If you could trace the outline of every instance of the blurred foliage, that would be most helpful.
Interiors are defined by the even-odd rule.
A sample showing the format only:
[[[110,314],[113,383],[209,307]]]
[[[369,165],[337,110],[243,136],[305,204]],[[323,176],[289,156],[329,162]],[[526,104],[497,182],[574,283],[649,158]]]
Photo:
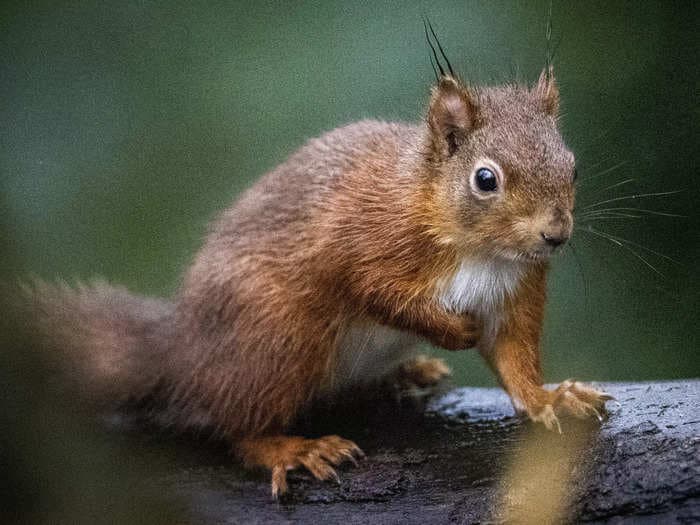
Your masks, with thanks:
[[[95,423],[96,415],[90,405],[60,379],[42,347],[35,344],[27,321],[14,309],[4,287],[0,287],[0,381],[2,388],[0,404],[0,523],[37,524],[41,523],[100,524],[104,523],[161,524],[186,523],[186,506],[171,495],[164,496],[155,482],[157,474],[163,472],[167,454],[147,442],[139,442],[127,434],[120,434],[118,438],[103,431]],[[10,245],[3,243],[1,255],[6,265],[17,258],[17,252]],[[0,239],[8,239],[6,227],[0,220]]]
[[[3,2],[0,13],[1,119],[0,164],[3,218],[9,233],[2,239],[18,256],[0,261],[5,275],[81,278],[103,276],[144,293],[170,294],[201,240],[208,221],[244,188],[311,137],[338,125],[367,117],[413,121],[421,117],[432,78],[420,17],[429,14],[454,65],[472,82],[533,81],[544,63],[548,2],[263,2],[129,1]],[[578,158],[580,177],[579,207],[623,195],[682,190],[679,194],[616,202],[688,217],[646,216],[640,219],[602,221],[593,226],[649,248],[621,247],[589,233],[577,232],[572,250],[555,261],[544,341],[547,378],[554,381],[570,375],[593,379],[643,379],[697,376],[700,372],[698,312],[698,196],[698,11],[697,2],[554,2],[553,6],[555,66],[563,97],[565,134]],[[492,384],[491,375],[473,354],[449,355],[460,383]],[[636,252],[664,275],[659,275],[631,252]],[[609,189],[630,177],[636,181]]]

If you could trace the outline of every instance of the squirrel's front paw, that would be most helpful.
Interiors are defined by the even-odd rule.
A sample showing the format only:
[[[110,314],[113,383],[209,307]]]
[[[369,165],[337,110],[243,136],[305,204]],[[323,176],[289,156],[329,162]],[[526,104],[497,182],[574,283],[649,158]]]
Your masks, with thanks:
[[[556,430],[561,434],[561,427],[558,417],[575,417],[581,419],[594,417],[602,422],[607,412],[605,405],[606,401],[614,399],[610,394],[596,390],[579,382],[568,380],[562,383],[553,391],[544,391],[543,400],[534,406],[527,408],[527,413],[531,420],[542,423],[550,430]]]

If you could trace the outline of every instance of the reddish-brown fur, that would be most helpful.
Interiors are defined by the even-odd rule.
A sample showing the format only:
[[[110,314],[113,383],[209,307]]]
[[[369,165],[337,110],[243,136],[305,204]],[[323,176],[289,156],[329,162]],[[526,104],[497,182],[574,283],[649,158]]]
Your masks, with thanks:
[[[331,466],[360,453],[355,444],[334,436],[312,441],[283,434],[300,412],[321,396],[336,395],[338,353],[351,327],[364,323],[384,325],[425,338],[438,346],[453,350],[471,347],[479,340],[484,322],[492,327],[480,350],[520,409],[550,427],[558,425],[556,414],[588,415],[602,409],[606,396],[576,384],[566,384],[554,393],[543,390],[538,348],[545,297],[546,259],[550,252],[539,235],[542,228],[566,236],[571,227],[573,157],[563,144],[556,128],[557,87],[549,75],[543,75],[533,91],[522,87],[474,88],[444,76],[434,89],[425,125],[409,125],[367,121],[340,128],[313,140],[246,192],[214,225],[172,303],[158,303],[160,313],[144,325],[135,319],[146,301],[132,296],[133,307],[118,308],[106,287],[57,295],[44,288],[33,297],[51,324],[54,341],[80,352],[109,352],[108,363],[125,363],[116,373],[93,367],[87,372],[115,386],[111,396],[117,401],[154,396],[166,407],[162,416],[176,427],[210,425],[231,441],[247,465],[268,467],[273,473],[273,493],[286,490],[285,470],[303,465],[321,480],[335,475]],[[515,261],[525,272],[516,291],[490,314],[455,311],[436,300],[441,280],[454,274],[463,260],[495,260]],[[496,160],[507,175],[502,197],[480,198],[469,185],[470,173],[481,156]],[[419,360],[403,367],[404,376],[424,384],[436,381],[448,372],[434,361]],[[77,340],[64,329],[72,323],[90,327]],[[65,317],[50,314],[59,307]],[[141,369],[126,364],[140,361]]]

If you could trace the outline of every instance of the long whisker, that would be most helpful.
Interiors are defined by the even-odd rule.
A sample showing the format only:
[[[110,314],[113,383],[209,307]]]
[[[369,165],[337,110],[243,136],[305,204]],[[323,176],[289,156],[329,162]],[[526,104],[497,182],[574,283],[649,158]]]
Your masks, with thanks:
[[[633,211],[636,212],[668,217],[672,217],[687,218],[687,215],[678,214],[666,212],[662,212],[655,210],[644,209],[635,207],[614,207],[610,208],[605,208],[598,210],[592,210],[582,213],[579,217],[586,217],[590,214],[597,212],[603,212],[607,211],[616,212],[620,211],[621,212]]]
[[[627,161],[622,161],[602,171],[590,176],[585,176],[581,178],[581,183],[584,184],[608,174],[614,171],[627,164]]]
[[[631,253],[637,258],[641,261],[649,268],[654,272],[660,276],[665,278],[665,275],[661,272],[654,266],[645,258],[630,247],[616,239],[610,236],[606,233],[598,231],[593,229],[589,226],[588,228],[584,228],[579,230],[580,231],[589,233],[605,239],[614,244],[625,249]]]
[[[632,249],[624,244],[601,233],[596,231],[589,228],[582,229],[579,231],[590,233],[597,236],[607,240],[618,246],[626,249],[627,250],[640,260],[653,271],[659,275],[665,278],[664,274],[663,274],[650,263],[643,257]]]
[[[582,223],[586,223],[604,220],[619,220],[636,219],[640,219],[643,217],[639,216],[631,215],[618,214],[616,215],[604,215],[589,217],[579,218],[578,221]]]
[[[608,232],[601,232],[598,230],[594,230],[605,234],[621,242],[630,244],[648,252],[658,256],[676,264],[682,266],[680,262],[664,254],[659,252],[640,244],[625,238],[611,234]],[[593,230],[592,229],[589,225],[589,229]]]
[[[593,196],[595,196],[605,192],[607,192],[613,189],[635,181],[637,179],[631,178],[629,178],[624,180],[605,187],[601,189],[597,190],[593,193]]]
[[[605,204],[625,200],[631,200],[639,198],[644,198],[658,196],[664,196],[681,193],[684,190],[674,190],[676,191],[661,192],[647,193],[630,195],[613,198],[605,200],[583,207],[582,209],[585,210]]]
[[[574,257],[575,262],[580,276],[582,280],[584,288],[585,306],[586,306],[585,311],[588,312],[589,310],[588,306],[589,300],[589,283],[583,270],[577,251],[574,246],[573,242],[569,241],[568,245]]]
[[[602,193],[624,185],[635,181],[635,179],[634,178],[630,178],[611,185],[601,189],[596,193]]]
[[[616,215],[640,217],[642,216],[631,212],[633,210],[614,210],[607,208],[603,208],[601,209],[596,209],[583,212],[579,215],[575,215],[577,219],[584,219],[588,217],[597,217],[601,215]]]
[[[593,218],[593,219],[598,218],[605,216],[616,217],[625,217],[642,218],[642,215],[636,214],[626,211],[611,211],[606,209],[604,210],[593,210],[576,216],[576,220],[583,220]]]

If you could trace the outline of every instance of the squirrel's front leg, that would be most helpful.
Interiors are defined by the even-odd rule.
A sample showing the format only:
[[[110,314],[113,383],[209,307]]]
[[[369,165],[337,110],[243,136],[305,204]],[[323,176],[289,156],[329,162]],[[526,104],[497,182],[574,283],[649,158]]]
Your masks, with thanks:
[[[397,295],[390,298],[373,297],[368,303],[367,310],[380,322],[401,329],[411,331],[427,339],[436,346],[450,350],[461,350],[476,346],[481,334],[481,321],[468,313],[452,313],[441,308],[431,298],[420,296],[404,298]]]
[[[479,349],[498,377],[500,382],[509,395],[517,411],[526,413],[533,421],[541,422],[550,430],[556,429],[561,432],[558,416],[572,416],[582,418],[594,416],[600,419],[605,412],[605,403],[612,396],[577,382],[566,381],[553,391],[543,388],[539,344],[545,300],[546,274],[544,266],[532,270],[524,277],[517,294],[508,301],[492,345]]]

